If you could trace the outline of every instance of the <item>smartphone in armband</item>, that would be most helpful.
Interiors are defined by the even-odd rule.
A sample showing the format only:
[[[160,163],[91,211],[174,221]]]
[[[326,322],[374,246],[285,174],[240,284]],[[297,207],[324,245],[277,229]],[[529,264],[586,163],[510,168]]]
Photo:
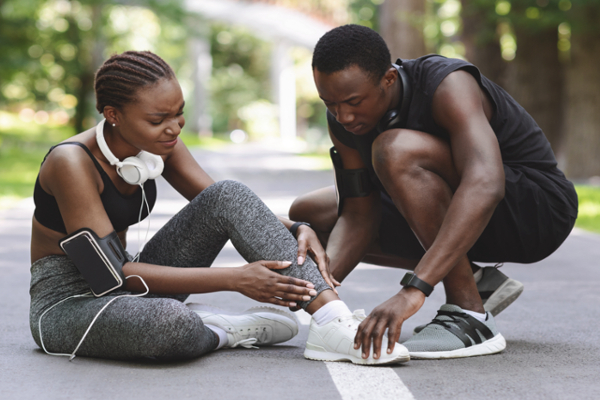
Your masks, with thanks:
[[[123,266],[128,260],[127,256],[118,236],[115,231],[103,238],[99,238],[90,228],[82,228],[59,240],[59,245],[67,255],[74,263],[77,268],[89,285],[94,296],[99,297],[123,286],[125,279],[122,269]]]

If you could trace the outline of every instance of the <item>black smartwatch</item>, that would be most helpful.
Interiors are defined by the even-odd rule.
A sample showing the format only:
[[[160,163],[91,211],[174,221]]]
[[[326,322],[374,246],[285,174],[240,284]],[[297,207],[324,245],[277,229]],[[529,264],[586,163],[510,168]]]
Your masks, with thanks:
[[[434,287],[424,281],[420,279],[413,273],[407,272],[399,284],[405,287],[414,287],[423,292],[427,298],[433,292]]]
[[[300,225],[305,225],[309,227],[311,226],[309,223],[305,222],[295,222],[290,228],[289,230],[295,239],[296,237],[297,229],[298,229]]]

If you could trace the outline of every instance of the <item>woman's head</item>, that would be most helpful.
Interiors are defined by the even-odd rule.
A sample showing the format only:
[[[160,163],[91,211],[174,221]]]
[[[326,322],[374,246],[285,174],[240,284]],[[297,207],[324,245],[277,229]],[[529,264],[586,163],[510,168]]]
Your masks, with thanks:
[[[129,51],[110,57],[96,73],[95,87],[98,111],[104,114],[109,126],[105,128],[105,135],[116,132],[128,145],[132,146],[131,153],[141,149],[154,154],[166,154],[177,144],[177,137],[184,125],[183,109],[185,104],[181,88],[170,66],[158,56],[150,52]]]
[[[170,79],[175,77],[173,70],[163,59],[149,51],[128,51],[121,54],[114,55],[104,62],[96,74],[95,79],[96,109],[103,114],[105,106],[112,106],[121,110],[127,104],[135,101],[137,92],[141,89],[155,84],[162,79]]]

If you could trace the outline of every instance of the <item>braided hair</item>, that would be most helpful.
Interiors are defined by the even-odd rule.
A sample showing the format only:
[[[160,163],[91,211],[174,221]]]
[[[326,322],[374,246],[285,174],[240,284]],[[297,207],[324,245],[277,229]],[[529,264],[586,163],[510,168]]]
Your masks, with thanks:
[[[356,65],[370,76],[377,83],[391,66],[391,57],[388,47],[380,35],[372,29],[359,25],[349,24],[332,29],[320,38],[314,49],[312,63],[312,68],[324,73],[328,74],[343,70],[353,65]]]
[[[135,94],[139,89],[153,84],[163,78],[169,79],[175,76],[170,66],[160,57],[149,51],[128,51],[111,56],[97,71],[95,77],[96,108],[100,114],[104,112],[104,107],[108,105],[119,108],[136,100]]]

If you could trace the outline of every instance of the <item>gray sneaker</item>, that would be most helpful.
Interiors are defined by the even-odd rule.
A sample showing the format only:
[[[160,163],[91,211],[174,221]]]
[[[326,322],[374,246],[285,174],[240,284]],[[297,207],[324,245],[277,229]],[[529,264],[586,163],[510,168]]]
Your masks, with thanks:
[[[481,267],[474,275],[477,284],[477,288],[483,303],[484,309],[489,312],[494,316],[498,315],[502,311],[515,301],[520,296],[523,291],[524,287],[522,283],[507,276],[498,270],[502,263],[492,267]],[[416,334],[422,330],[426,324],[415,327],[413,333]]]
[[[477,271],[476,276],[477,288],[482,299],[485,310],[490,312],[493,316],[497,315],[511,304],[520,296],[523,291],[524,287],[523,283],[510,278],[498,270],[500,265],[492,267],[484,267]],[[481,277],[477,276],[481,271]]]
[[[505,338],[498,332],[493,316],[487,311],[487,320],[482,322],[466,313],[457,305],[446,304],[441,306],[437,316],[421,331],[402,344],[409,350],[411,359],[435,359],[456,358],[495,354],[505,349],[506,345]]]

